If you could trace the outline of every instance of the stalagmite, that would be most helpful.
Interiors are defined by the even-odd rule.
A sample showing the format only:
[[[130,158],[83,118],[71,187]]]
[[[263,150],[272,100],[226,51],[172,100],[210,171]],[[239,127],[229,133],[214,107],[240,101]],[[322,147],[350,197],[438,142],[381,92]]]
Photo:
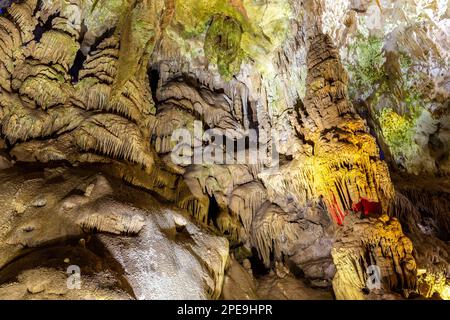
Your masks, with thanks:
[[[404,236],[399,222],[394,218],[383,216],[377,219],[370,218],[359,221],[354,218],[347,222],[348,226],[339,231],[332,253],[337,272],[333,280],[333,286],[337,299],[370,299],[370,294],[377,295],[388,293],[392,290],[407,296],[416,290],[417,281],[416,274],[416,262],[412,254],[413,248],[411,240]]]
[[[228,0],[0,0],[0,245],[0,298],[135,299],[303,298],[378,299],[450,298],[450,192],[449,61],[448,16],[445,0],[430,1],[390,0],[383,1],[281,0],[252,1]],[[77,265],[89,284],[77,291],[65,290],[62,271]]]

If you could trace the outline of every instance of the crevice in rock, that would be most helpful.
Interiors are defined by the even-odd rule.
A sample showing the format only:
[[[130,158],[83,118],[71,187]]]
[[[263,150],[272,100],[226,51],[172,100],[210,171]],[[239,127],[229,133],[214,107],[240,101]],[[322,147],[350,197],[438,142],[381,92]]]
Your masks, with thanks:
[[[159,70],[155,67],[153,67],[149,70],[148,74],[150,83],[150,87],[152,95],[153,100],[155,103],[156,104],[158,103],[157,94],[158,87],[159,85],[160,77]]]

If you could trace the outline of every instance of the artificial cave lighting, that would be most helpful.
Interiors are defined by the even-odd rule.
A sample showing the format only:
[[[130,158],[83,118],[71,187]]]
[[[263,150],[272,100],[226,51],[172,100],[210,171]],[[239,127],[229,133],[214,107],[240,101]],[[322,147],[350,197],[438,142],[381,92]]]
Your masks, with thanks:
[[[0,0],[0,300],[334,300],[450,300],[450,0],[30,0]]]

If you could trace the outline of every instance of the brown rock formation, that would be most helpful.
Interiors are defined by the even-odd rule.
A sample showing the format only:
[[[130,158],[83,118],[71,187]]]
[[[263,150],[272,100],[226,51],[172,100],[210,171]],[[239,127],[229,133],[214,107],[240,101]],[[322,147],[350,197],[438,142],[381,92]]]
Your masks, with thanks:
[[[370,10],[368,1],[331,5],[329,0],[300,1],[94,0],[29,0],[2,2],[0,24],[0,297],[18,298],[112,298],[116,299],[213,298],[331,298],[331,285],[337,299],[405,298],[417,293],[428,298],[436,292],[447,298],[450,252],[447,244],[450,228],[446,164],[448,160],[445,119],[446,75],[432,77],[444,89],[433,89],[434,112],[420,110],[420,122],[407,117],[419,95],[407,96],[405,75],[413,70],[404,55],[411,50],[424,64],[428,57],[419,44],[428,43],[432,57],[423,67],[440,71],[436,56],[446,58],[445,43],[439,47],[414,25],[410,27],[420,40],[410,42],[397,27],[378,55],[373,53],[376,41],[360,44],[354,34],[362,29],[360,18]],[[76,294],[55,288],[63,281],[67,257],[78,262],[89,284]],[[442,180],[439,187],[427,176],[409,185],[407,177],[396,177],[402,164],[409,173],[425,167]],[[360,78],[348,66],[347,53],[353,44],[363,53]],[[380,288],[374,291],[367,288],[369,266],[381,268]],[[439,10],[434,8],[436,35],[442,38]],[[43,263],[47,249],[59,258]],[[413,143],[429,149],[403,151]],[[410,157],[426,153],[423,162]],[[354,94],[369,86],[371,93]],[[380,117],[393,114],[397,122]],[[109,285],[99,291],[102,280]],[[393,184],[390,170],[396,173]]]

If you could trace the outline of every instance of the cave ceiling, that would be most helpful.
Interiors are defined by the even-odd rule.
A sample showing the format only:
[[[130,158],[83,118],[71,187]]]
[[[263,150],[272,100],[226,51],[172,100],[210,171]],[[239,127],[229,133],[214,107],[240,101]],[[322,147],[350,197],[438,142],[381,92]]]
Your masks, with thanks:
[[[446,0],[0,0],[0,299],[387,299],[450,298],[450,2]],[[75,290],[66,286],[68,267],[80,273],[83,285]]]

